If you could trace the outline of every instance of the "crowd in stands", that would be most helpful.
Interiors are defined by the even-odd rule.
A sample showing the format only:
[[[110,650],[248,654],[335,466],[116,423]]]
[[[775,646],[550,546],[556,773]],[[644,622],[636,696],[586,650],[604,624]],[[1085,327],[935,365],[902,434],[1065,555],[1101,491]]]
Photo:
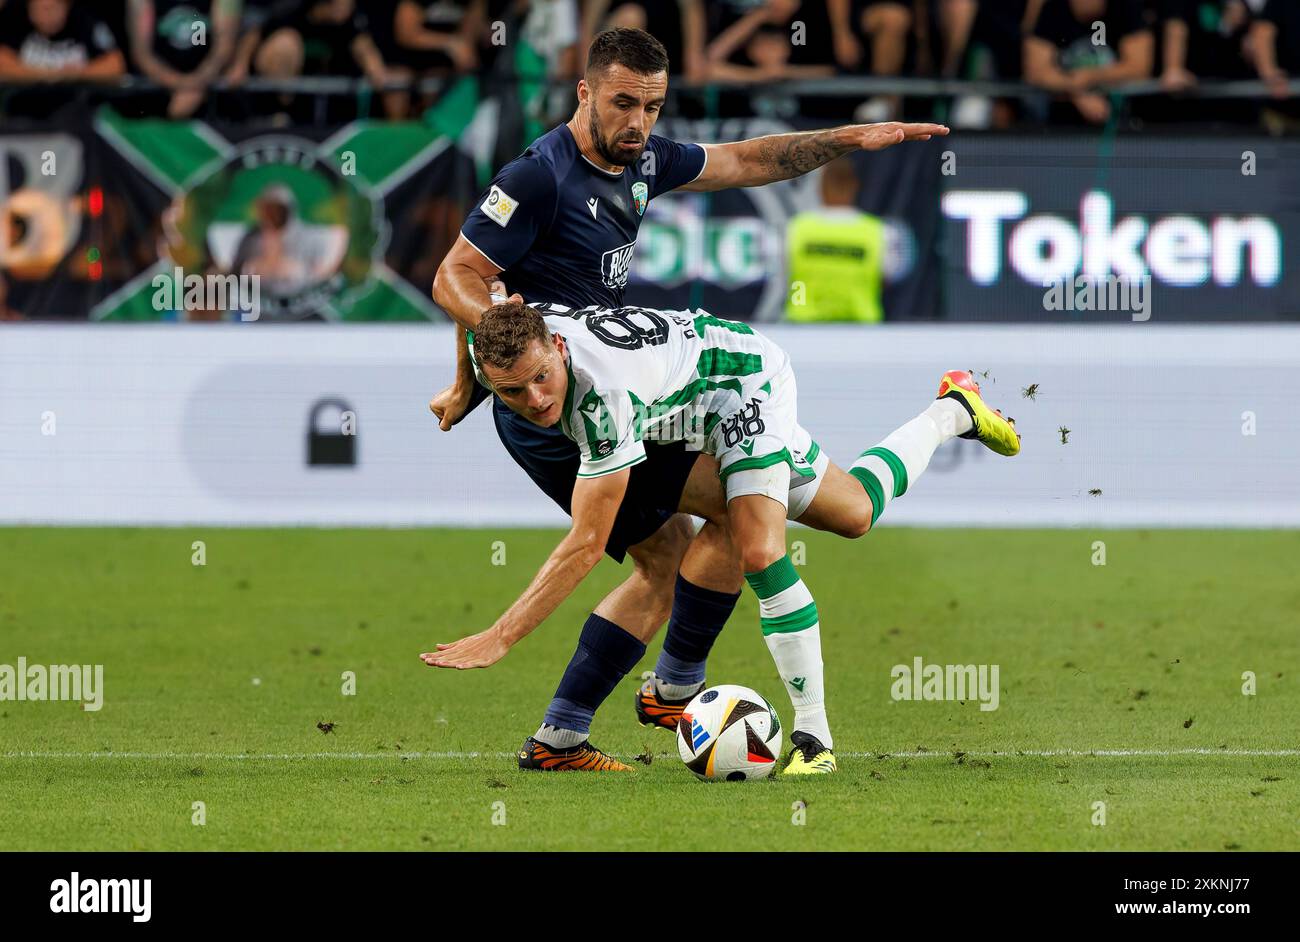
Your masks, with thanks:
[[[363,77],[391,89],[378,100],[389,116],[404,117],[420,105],[419,97],[390,90],[414,79],[535,68],[557,82],[577,79],[591,36],[609,26],[638,26],[653,32],[668,49],[674,86],[720,83],[770,85],[786,80],[851,75],[1018,80],[1044,89],[1041,114],[1008,101],[966,96],[954,103],[954,122],[987,126],[1035,116],[1079,123],[1102,123],[1110,116],[1109,88],[1144,79],[1158,82],[1171,97],[1215,80],[1262,79],[1283,114],[1290,113],[1288,76],[1300,74],[1300,0],[162,0],[0,0],[0,83],[110,80],[128,73],[152,80],[158,113],[184,118],[210,106],[214,83],[237,87],[252,77],[283,79],[314,75]],[[858,120],[885,120],[903,113],[900,95],[879,95],[860,103]],[[271,102],[277,111],[293,97],[282,93]]]

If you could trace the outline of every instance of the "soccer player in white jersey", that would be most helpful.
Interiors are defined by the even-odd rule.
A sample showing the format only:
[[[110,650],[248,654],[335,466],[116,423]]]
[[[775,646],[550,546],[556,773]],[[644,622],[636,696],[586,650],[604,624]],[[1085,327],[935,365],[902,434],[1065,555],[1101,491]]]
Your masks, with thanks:
[[[924,471],[937,447],[955,437],[975,438],[999,454],[1013,457],[1021,447],[1013,422],[987,406],[969,372],[945,372],[935,402],[860,456],[846,472],[834,465],[798,421],[796,380],[785,351],[744,323],[721,319],[700,311],[658,311],[633,307],[576,310],[554,304],[529,306],[517,295],[485,312],[472,338],[472,357],[481,377],[510,409],[539,427],[559,426],[578,446],[581,459],[573,494],[572,527],[522,596],[491,628],[421,656],[432,667],[488,667],[537,626],[575,589],[597,562],[628,484],[629,469],[646,459],[645,441],[685,441],[700,452],[677,508],[727,528],[741,558],[746,580],[759,598],[762,632],[795,710],[787,775],[834,772],[833,740],[826,714],[818,613],[815,601],[786,554],[785,519],[853,538],[866,534],[892,499],[902,496]]]

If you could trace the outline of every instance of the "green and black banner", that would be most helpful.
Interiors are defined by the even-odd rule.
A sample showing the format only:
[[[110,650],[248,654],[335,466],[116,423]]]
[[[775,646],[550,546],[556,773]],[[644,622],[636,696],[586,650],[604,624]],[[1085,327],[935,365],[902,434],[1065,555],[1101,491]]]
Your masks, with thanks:
[[[104,106],[71,130],[7,127],[0,137],[10,168],[4,199],[14,221],[2,257],[11,307],[28,318],[121,321],[231,318],[230,311],[205,311],[171,303],[175,273],[261,275],[261,320],[419,321],[441,316],[427,295],[438,263],[450,246],[478,189],[475,160],[429,122],[355,122],[341,127],[262,130],[194,121],[126,120]]]

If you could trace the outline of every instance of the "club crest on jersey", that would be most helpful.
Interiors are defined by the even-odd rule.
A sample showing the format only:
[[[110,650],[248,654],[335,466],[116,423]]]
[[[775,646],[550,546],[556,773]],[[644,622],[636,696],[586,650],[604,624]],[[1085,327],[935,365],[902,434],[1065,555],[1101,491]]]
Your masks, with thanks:
[[[612,289],[626,287],[632,255],[636,244],[632,242],[604,253],[601,260],[602,279],[605,286]]]
[[[637,182],[632,185],[632,194],[635,205],[639,215],[643,215],[648,203],[648,186],[643,182]]]
[[[485,215],[504,228],[518,206],[518,202],[507,194],[497,186],[493,184],[481,208]]]

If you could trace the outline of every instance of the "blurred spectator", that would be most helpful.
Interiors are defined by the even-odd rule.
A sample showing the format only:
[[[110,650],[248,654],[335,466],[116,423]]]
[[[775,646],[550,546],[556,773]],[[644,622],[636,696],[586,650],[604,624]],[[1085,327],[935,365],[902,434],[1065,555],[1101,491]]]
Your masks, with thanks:
[[[1251,73],[1241,50],[1251,16],[1244,0],[1160,0],[1161,58],[1160,80],[1163,88],[1172,92],[1182,91],[1196,84],[1198,77],[1237,79],[1249,77]]]
[[[1022,77],[1022,37],[1032,31],[1045,0],[930,0],[937,4],[935,14],[941,41],[938,73],[945,78],[968,78],[1018,80]],[[973,50],[981,50],[981,62],[972,61]]]
[[[690,83],[702,82],[706,76],[704,51],[707,29],[704,0],[586,0],[583,21],[582,57],[596,34],[608,28],[629,27],[650,31],[664,46],[668,54],[670,75]]]
[[[297,16],[302,5],[301,0],[245,0],[240,27],[240,35],[231,61],[224,74],[225,80],[234,85],[240,85],[250,74],[273,79],[288,79],[302,74],[304,63],[304,43],[302,35],[297,28]],[[291,97],[281,95],[279,99],[281,105],[286,105]]]
[[[1068,95],[1071,109],[1053,108],[1051,118],[1067,123],[1104,123],[1110,116],[1111,107],[1108,99],[1094,90],[1150,77],[1153,63],[1153,36],[1145,24],[1140,0],[1046,0],[1030,35],[1024,39],[1025,81],[1053,92]]]
[[[349,234],[345,226],[314,222],[302,217],[294,192],[283,183],[269,183],[259,194],[254,205],[256,221],[241,238],[227,274],[259,277],[259,290],[268,302],[290,298],[324,282],[337,272],[346,254]],[[274,303],[264,305],[268,317],[273,316]]]
[[[902,73],[908,50],[910,33],[914,19],[911,6],[899,0],[826,0],[835,61],[843,71],[861,72],[865,43],[870,45],[870,73],[877,76],[897,76]],[[855,118],[862,122],[888,121],[897,116],[900,102],[898,96],[879,96],[868,100],[856,111]]]
[[[241,0],[131,0],[128,4],[128,32],[131,44],[131,55],[136,67],[146,76],[167,89],[170,93],[166,111],[168,117],[179,118],[192,116],[205,100],[208,87],[218,76],[234,54],[242,9]]]
[[[479,65],[478,44],[487,24],[487,0],[399,0],[395,9],[393,23],[393,62],[417,75],[431,74],[468,73]],[[384,4],[378,4],[378,9],[382,11]]]
[[[939,29],[943,42],[940,61],[942,77],[987,80],[1019,81],[1022,77],[1022,37],[1030,32],[1037,21],[1044,0],[941,0],[938,12]],[[983,96],[964,95],[954,101],[949,123],[960,128],[1010,127],[1020,110],[1019,99],[993,99]]]
[[[1290,96],[1287,84],[1291,75],[1300,72],[1300,0],[1269,0],[1262,12],[1250,27],[1250,41],[1255,60],[1255,67],[1260,78],[1267,83],[1274,98],[1283,99]]]
[[[829,39],[832,30],[825,6],[820,3],[795,0],[767,0],[761,3],[750,0],[719,0],[708,7],[713,19],[705,55],[708,78],[715,81],[748,82],[769,82],[787,79],[829,77],[835,73]]]
[[[523,21],[522,34],[524,40],[534,52],[544,60],[547,76],[556,80],[575,80],[580,76],[585,47],[579,46],[582,36],[578,0],[521,0]],[[571,90],[565,90],[566,97],[571,94]]]
[[[488,28],[488,0],[366,0],[364,7],[376,55],[369,58],[369,72],[378,69],[391,81],[413,81],[430,76],[449,76],[470,74],[480,68],[479,44]],[[409,113],[413,103],[405,92],[391,92],[384,95],[385,109],[390,116],[402,117]]]
[[[519,105],[530,123],[521,135],[531,140],[573,114],[574,84],[582,73],[586,46],[581,44],[583,27],[578,0],[516,0],[515,6],[519,33],[522,40],[515,52],[513,67],[519,76]]]
[[[232,84],[238,85],[251,74],[274,79],[288,79],[305,74],[342,75],[352,76],[363,74],[373,83],[381,85],[401,77],[388,68],[370,33],[369,17],[358,6],[357,0],[245,0],[241,30],[235,53],[224,77]],[[290,103],[291,95],[277,96],[281,110]]]
[[[71,79],[100,79],[117,77],[125,73],[125,61],[109,27],[81,6],[73,6],[72,0],[17,0],[0,12],[0,78],[11,80],[53,81]]]
[[[987,3],[982,4],[977,0],[937,0],[932,8],[939,34],[939,60],[938,75],[943,78],[957,78],[963,63],[981,6],[988,7]],[[1015,6],[1012,2],[1002,6]]]
[[[857,200],[860,183],[852,162],[844,157],[830,162],[819,171],[822,207],[793,215],[787,227],[786,238],[789,289],[787,293],[786,318],[795,322],[858,321],[878,322],[883,319],[882,294],[886,241],[884,221],[858,208]]]

